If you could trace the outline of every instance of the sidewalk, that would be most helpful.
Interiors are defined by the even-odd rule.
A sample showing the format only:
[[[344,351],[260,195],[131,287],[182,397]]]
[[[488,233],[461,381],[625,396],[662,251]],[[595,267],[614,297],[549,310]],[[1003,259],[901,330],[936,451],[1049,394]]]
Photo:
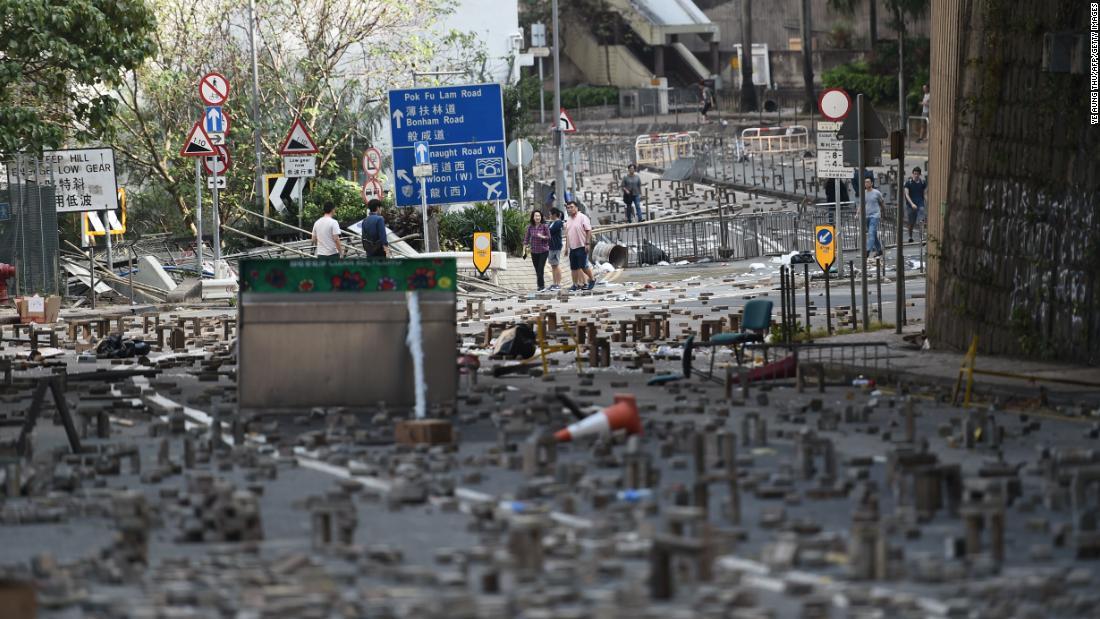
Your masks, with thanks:
[[[1040,395],[1040,386],[1045,387],[1052,401],[1100,407],[1100,367],[1087,366],[1000,356],[985,356],[979,352],[975,365],[976,369],[1043,378],[1050,378],[1094,383],[1095,387],[1031,381],[974,374],[974,393],[984,395],[1013,395],[1036,398]],[[966,352],[937,348],[933,340],[931,350],[918,350],[902,337],[921,332],[924,324],[907,326],[901,335],[894,333],[893,329],[849,334],[814,340],[818,342],[854,343],[865,342],[885,342],[889,348],[891,370],[902,378],[909,376],[918,380],[931,382],[940,386],[953,388]]]

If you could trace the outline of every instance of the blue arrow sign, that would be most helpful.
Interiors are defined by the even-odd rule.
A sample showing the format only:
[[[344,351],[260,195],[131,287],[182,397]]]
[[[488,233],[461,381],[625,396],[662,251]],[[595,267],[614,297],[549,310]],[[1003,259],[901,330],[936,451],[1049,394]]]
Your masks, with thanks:
[[[419,141],[415,143],[414,149],[414,157],[416,165],[424,165],[430,163],[429,148],[429,143],[425,141]]]
[[[204,113],[204,128],[207,133],[222,133],[226,132],[228,123],[221,106],[206,106]]]
[[[397,206],[419,206],[421,199],[421,184],[413,175],[412,166],[431,163],[432,175],[426,178],[427,204],[436,204],[507,199],[509,194],[506,177],[505,136],[501,87],[497,84],[474,85],[395,90],[389,91],[391,141],[393,148],[394,177]]]
[[[818,232],[817,239],[818,243],[822,245],[828,245],[832,243],[833,237],[832,233],[828,229],[823,229]]]

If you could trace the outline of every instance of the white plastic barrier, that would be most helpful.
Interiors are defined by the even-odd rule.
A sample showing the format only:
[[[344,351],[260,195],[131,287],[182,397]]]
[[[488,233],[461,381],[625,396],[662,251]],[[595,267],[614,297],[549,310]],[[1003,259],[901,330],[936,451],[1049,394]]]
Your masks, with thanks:
[[[653,134],[637,136],[635,143],[635,162],[640,167],[647,167],[666,168],[673,162],[681,158],[693,156],[695,143],[700,135],[696,130],[687,132]]]
[[[802,152],[810,149],[810,137],[808,129],[804,126],[797,125],[788,127],[775,127],[753,128],[744,129],[741,134],[741,141],[749,154]]]

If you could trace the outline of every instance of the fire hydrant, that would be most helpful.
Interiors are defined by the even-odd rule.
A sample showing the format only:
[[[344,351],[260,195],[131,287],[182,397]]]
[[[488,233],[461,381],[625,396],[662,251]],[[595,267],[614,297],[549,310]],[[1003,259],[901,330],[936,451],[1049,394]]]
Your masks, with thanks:
[[[16,273],[15,267],[9,264],[4,263],[0,263],[0,304],[5,304],[11,301],[10,300],[8,294],[7,279],[15,277]]]

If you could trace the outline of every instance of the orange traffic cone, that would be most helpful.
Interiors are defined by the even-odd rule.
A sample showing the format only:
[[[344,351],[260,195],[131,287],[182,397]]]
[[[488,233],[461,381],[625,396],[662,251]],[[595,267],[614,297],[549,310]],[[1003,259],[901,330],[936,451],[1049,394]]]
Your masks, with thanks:
[[[629,434],[642,434],[642,426],[635,397],[627,394],[615,394],[614,403],[600,412],[590,415],[579,421],[555,433],[556,441],[565,442],[591,435],[608,434],[620,429],[624,430]]]

